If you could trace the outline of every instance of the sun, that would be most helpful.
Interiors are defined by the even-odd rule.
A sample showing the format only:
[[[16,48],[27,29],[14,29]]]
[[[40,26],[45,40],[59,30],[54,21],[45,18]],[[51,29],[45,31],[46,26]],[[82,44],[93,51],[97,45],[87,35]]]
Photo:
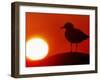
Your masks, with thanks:
[[[44,39],[40,38],[33,38],[29,40],[26,42],[26,55],[29,59],[34,60],[41,60],[45,58],[48,54],[48,45],[46,41]]]

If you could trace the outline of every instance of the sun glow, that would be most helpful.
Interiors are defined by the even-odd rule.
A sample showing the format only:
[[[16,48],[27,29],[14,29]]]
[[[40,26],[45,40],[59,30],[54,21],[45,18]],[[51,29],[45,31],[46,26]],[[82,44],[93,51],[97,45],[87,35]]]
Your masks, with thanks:
[[[45,58],[48,54],[48,45],[46,41],[41,38],[34,38],[30,39],[28,42],[27,40],[26,47],[26,55],[29,59],[34,60],[41,60]]]

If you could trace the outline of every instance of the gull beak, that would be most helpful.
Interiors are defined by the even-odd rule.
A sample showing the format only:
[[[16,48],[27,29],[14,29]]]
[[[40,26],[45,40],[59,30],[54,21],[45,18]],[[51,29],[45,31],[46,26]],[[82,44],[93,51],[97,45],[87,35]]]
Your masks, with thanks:
[[[63,26],[60,28],[63,29],[65,27]]]

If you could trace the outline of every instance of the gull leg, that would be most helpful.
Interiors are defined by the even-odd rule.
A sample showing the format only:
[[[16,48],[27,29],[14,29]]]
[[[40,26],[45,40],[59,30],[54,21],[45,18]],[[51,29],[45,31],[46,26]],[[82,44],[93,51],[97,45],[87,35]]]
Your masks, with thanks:
[[[76,44],[76,53],[78,50],[78,44]]]
[[[71,44],[71,54],[72,52],[72,42]]]

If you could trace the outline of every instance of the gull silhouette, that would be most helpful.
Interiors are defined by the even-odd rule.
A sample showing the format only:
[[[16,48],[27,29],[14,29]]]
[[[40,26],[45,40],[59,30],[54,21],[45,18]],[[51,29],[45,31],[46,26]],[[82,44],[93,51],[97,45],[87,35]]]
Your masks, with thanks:
[[[78,44],[82,42],[82,41],[87,39],[88,38],[90,37],[81,31],[81,30],[74,28],[74,25],[72,23],[68,22],[62,27],[60,27],[65,29],[65,36],[67,40],[71,43],[71,53],[72,51],[72,44],[76,44],[76,49],[77,51]]]

